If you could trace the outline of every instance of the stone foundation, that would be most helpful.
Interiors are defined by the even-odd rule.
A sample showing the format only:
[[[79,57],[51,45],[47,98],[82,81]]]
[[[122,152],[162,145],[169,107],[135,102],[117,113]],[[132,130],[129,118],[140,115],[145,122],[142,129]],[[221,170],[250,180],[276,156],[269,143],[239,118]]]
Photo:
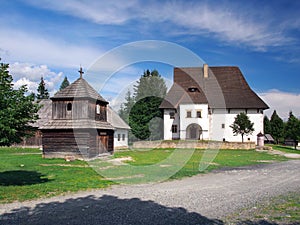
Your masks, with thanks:
[[[188,148],[207,149],[246,149],[244,150],[255,149],[255,146],[256,148],[255,142],[226,142],[200,141],[142,141],[138,142],[134,142],[133,144],[133,148],[184,148]]]

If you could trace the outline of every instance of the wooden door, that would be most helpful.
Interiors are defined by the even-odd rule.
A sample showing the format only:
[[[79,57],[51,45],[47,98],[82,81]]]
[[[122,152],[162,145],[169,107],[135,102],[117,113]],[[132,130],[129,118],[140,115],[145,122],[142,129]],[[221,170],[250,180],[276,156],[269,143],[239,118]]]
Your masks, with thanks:
[[[97,139],[99,153],[102,153],[107,152],[108,144],[108,136],[106,135],[100,135],[102,136],[98,136]]]

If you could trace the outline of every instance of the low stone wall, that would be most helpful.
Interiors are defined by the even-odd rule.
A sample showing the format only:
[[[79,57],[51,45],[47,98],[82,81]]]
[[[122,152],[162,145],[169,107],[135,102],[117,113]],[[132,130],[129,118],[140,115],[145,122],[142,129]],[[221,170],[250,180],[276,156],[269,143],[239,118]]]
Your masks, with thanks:
[[[256,148],[255,142],[223,142],[203,141],[141,141],[137,142],[133,142],[133,148],[185,148],[189,148],[208,149],[246,149],[244,150],[255,149],[255,146]]]

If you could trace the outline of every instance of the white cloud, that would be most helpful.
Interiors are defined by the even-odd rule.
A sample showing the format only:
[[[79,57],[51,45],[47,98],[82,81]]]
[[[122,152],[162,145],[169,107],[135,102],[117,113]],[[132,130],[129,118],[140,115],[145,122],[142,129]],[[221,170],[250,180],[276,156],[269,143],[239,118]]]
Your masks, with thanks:
[[[27,85],[28,89],[28,92],[32,92],[36,93],[36,91],[40,82],[41,77],[43,77],[47,88],[50,94],[51,97],[57,90],[58,85],[62,82],[63,74],[62,72],[56,73],[52,71],[45,65],[35,65],[28,63],[21,63],[17,62],[12,64],[11,63],[9,70],[13,77],[14,81],[14,88],[18,88],[22,85]]]
[[[45,64],[53,66],[69,68],[76,68],[80,65],[87,66],[96,58],[103,53],[101,51],[91,47],[74,45],[69,43],[65,41],[59,41],[49,37],[46,38],[41,35],[43,34],[38,35],[25,31],[18,30],[16,29],[6,28],[2,26],[0,29],[0,33],[6,35],[0,35],[0,48],[2,53],[2,57],[6,61],[10,61],[33,62],[39,64]]]
[[[107,1],[96,1],[84,0],[80,1],[74,0],[63,1],[47,0],[38,1],[30,0],[29,3],[36,6],[43,8],[61,12],[65,14],[73,16],[92,21],[92,22],[100,24],[121,24],[125,22],[130,18],[134,16],[134,13],[131,12],[131,9],[135,9],[139,2],[135,0],[129,0],[125,1],[121,0]]]
[[[270,109],[264,112],[270,118],[274,110],[276,110],[279,116],[283,119],[287,119],[290,111],[292,111],[295,116],[299,117],[300,115],[300,94],[291,93],[279,91],[280,90],[269,90],[269,91],[262,93],[258,95],[269,105]]]
[[[176,2],[176,4],[172,3],[168,3],[162,8],[162,12],[160,14],[162,19],[174,22],[174,23],[188,28],[186,33],[193,34],[202,34],[209,33],[214,35],[223,41],[239,44],[245,44],[250,46],[254,46],[257,50],[263,50],[269,46],[276,46],[284,44],[289,41],[280,31],[276,30],[265,21],[258,21],[248,13],[244,13],[245,11],[236,10],[236,7],[230,8],[230,6],[219,4],[218,7],[205,3],[187,4],[186,2],[180,3]],[[243,11],[243,14],[239,13]]]
[[[257,15],[258,10],[249,7],[245,10],[239,10],[242,5],[238,5],[231,2],[221,3],[201,2],[197,1],[193,2],[181,1],[155,1],[149,2],[133,0],[134,1],[94,1],[86,0],[78,1],[72,0],[68,1],[48,0],[35,1],[31,0],[30,3],[38,7],[44,8],[87,20],[98,24],[119,25],[127,23],[131,21],[137,21],[145,23],[149,26],[149,21],[153,24],[164,22],[170,22],[178,26],[167,32],[169,34],[183,33],[186,34],[203,34],[212,35],[223,41],[238,44],[242,44],[255,47],[255,49],[263,51],[270,46],[279,46],[284,45],[292,40],[283,34],[283,28],[270,23],[275,18],[267,17],[267,13],[261,13]]]

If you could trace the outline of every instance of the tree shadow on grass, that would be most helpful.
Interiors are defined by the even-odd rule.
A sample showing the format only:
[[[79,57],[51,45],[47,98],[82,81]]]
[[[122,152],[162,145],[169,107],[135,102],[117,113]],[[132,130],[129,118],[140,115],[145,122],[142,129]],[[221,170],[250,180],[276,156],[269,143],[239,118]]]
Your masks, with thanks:
[[[142,224],[155,225],[171,224],[178,225],[204,224],[211,225],[224,225],[223,221],[216,219],[211,219],[194,212],[188,212],[185,208],[167,207],[151,201],[145,201],[137,198],[127,199],[121,199],[117,197],[109,195],[105,195],[98,198],[91,195],[90,196],[65,200],[64,202],[54,202],[37,204],[34,208],[22,207],[11,212],[0,215],[0,224],[4,225],[15,224],[29,224],[33,225],[38,224],[50,225],[55,224],[69,224],[73,225],[94,224],[138,225]],[[264,221],[256,222],[247,221],[247,225],[274,225],[274,223],[269,223]]]
[[[38,172],[34,171],[18,170],[14,170],[16,171],[8,171],[0,172],[0,186],[12,186],[14,185],[19,186],[36,184],[48,182],[50,180],[47,178],[43,178],[44,175]]]

